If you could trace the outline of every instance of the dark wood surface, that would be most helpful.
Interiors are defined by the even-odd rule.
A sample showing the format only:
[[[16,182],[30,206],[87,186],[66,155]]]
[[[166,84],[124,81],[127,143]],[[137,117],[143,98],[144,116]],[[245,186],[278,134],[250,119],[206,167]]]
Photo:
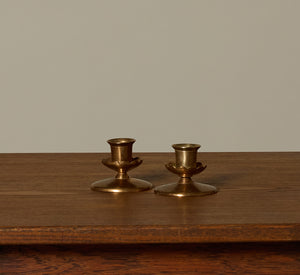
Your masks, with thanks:
[[[270,243],[266,244],[248,243],[215,244],[185,245],[177,244],[169,245],[165,244],[149,245],[89,245],[51,246],[47,245],[25,246],[0,246],[0,274],[102,274],[181,274],[263,274],[298,275],[300,271],[300,254],[299,243]]]
[[[183,198],[166,197],[155,195],[152,191],[128,194],[114,194],[93,192],[89,189],[91,182],[113,176],[114,172],[101,165],[101,160],[109,154],[0,154],[0,244],[76,244],[125,243],[181,243],[281,241],[300,241],[300,152],[287,152],[285,153],[200,153],[198,159],[209,166],[202,174],[193,177],[198,181],[215,185],[220,189],[219,193],[205,197]],[[163,165],[174,158],[174,153],[141,153],[133,155],[144,159],[144,163],[138,168],[130,172],[131,176],[151,181],[154,185],[158,185],[177,181],[177,177],[166,170]]]

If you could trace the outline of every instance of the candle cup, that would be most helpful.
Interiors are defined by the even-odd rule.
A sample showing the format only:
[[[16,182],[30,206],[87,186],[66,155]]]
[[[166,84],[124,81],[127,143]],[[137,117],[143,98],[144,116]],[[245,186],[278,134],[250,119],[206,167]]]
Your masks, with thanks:
[[[197,144],[188,144],[185,143],[181,144],[175,144],[171,146],[175,149],[176,165],[177,167],[194,168],[196,168],[197,152],[197,151],[201,146]]]
[[[130,162],[132,159],[132,150],[133,144],[135,141],[135,139],[129,138],[115,138],[107,141],[110,145],[111,149],[111,160],[114,161],[126,161]]]
[[[196,182],[192,180],[192,176],[201,172],[206,168],[201,162],[197,162],[197,151],[201,146],[197,144],[181,143],[183,144],[175,144],[171,146],[175,149],[175,162],[170,162],[166,164],[166,168],[170,171],[180,176],[179,182],[159,186],[154,189],[155,193],[160,195],[171,196],[183,197],[190,196],[201,196],[213,194],[218,192],[217,188],[213,186],[206,184]]]
[[[132,155],[132,149],[135,139],[129,138],[115,138],[107,141],[110,145],[111,149],[111,157],[106,159],[102,159],[102,163],[109,168],[118,172],[115,178],[110,178],[94,182],[91,186],[92,191],[111,192],[115,193],[124,192],[136,192],[148,190],[153,187],[151,183],[146,181],[129,177],[127,173],[128,171],[141,165],[142,161],[139,157],[133,158]]]

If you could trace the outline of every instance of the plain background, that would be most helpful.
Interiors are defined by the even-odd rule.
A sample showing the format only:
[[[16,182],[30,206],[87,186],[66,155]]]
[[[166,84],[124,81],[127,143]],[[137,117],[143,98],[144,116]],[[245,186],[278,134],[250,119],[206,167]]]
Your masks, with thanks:
[[[224,1],[178,0],[81,0],[0,0],[0,121],[1,125],[0,152],[93,152],[110,151],[106,139],[114,137],[136,137],[135,151],[173,151],[170,145],[179,142],[193,142],[202,144],[202,151],[273,151],[300,150],[299,108],[300,88],[300,0],[228,0]]]

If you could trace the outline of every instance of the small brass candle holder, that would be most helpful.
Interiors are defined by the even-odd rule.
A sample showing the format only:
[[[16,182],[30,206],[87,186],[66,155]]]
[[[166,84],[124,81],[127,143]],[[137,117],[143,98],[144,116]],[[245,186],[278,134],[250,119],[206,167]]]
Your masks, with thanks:
[[[201,172],[208,166],[203,166],[202,162],[197,162],[197,151],[201,146],[198,144],[175,144],[171,146],[175,149],[176,158],[176,162],[170,162],[165,165],[168,170],[180,176],[179,182],[159,186],[154,189],[155,193],[160,195],[171,196],[183,197],[190,196],[201,196],[213,194],[218,192],[217,188],[213,186],[206,184],[196,182],[192,180],[192,176]]]
[[[111,192],[115,193],[124,192],[135,192],[144,191],[152,188],[153,187],[151,183],[146,181],[129,177],[127,173],[130,170],[137,167],[143,162],[139,157],[132,158],[132,149],[133,143],[137,140],[130,138],[115,138],[107,141],[111,147],[111,158],[103,159],[102,163],[109,168],[118,172],[115,178],[110,178],[94,182],[91,186],[92,191]]]

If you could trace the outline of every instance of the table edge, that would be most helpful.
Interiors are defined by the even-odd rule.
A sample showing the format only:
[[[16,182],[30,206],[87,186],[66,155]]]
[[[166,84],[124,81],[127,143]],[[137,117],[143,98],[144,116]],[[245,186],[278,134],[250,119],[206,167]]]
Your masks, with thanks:
[[[151,243],[213,243],[236,242],[270,242],[293,241],[300,241],[300,222],[293,224],[237,224],[203,225],[113,225],[97,226],[93,225],[89,226],[30,226],[0,227],[0,245],[17,244],[128,244]]]

